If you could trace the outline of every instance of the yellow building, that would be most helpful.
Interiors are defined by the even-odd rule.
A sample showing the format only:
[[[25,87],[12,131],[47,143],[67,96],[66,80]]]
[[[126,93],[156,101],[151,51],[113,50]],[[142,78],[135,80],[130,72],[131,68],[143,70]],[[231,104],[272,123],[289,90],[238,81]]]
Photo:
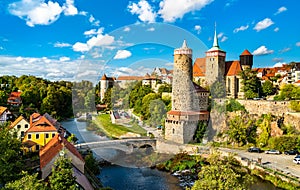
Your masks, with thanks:
[[[57,128],[44,116],[37,115],[37,114],[31,116],[31,123],[30,121],[31,126],[27,131],[25,134],[23,141],[23,145],[25,146],[25,151],[28,152],[28,151],[32,152],[37,151],[42,147],[46,145],[58,132]],[[38,117],[33,117],[36,116]]]

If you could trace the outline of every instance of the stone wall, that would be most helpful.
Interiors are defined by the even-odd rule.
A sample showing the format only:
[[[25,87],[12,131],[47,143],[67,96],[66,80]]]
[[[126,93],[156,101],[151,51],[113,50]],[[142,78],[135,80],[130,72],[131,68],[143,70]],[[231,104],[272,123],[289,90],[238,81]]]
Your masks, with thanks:
[[[255,114],[259,115],[271,113],[273,115],[277,116],[281,116],[291,111],[288,106],[289,105],[289,101],[276,101],[258,100],[236,100],[240,103],[245,106],[246,110],[251,114]]]

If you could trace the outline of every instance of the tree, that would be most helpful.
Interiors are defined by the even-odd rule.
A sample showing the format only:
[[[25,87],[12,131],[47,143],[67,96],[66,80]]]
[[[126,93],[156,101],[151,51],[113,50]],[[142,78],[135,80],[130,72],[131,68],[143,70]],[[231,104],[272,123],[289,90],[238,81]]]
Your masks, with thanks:
[[[253,181],[253,179],[246,169],[242,168],[238,163],[232,156],[226,157],[223,159],[218,155],[213,154],[208,158],[209,164],[202,167],[200,172],[198,174],[198,179],[195,183],[191,189],[194,190],[200,190],[213,189],[217,190],[230,189],[241,189],[239,190],[246,189]]]
[[[73,171],[72,167],[71,160],[68,159],[63,157],[59,157],[56,161],[54,166],[52,169],[52,173],[49,179],[51,189],[69,190],[76,189],[76,177],[73,176]]]
[[[31,175],[27,172],[24,172],[23,170],[22,175],[23,177],[20,179],[13,182],[8,183],[5,185],[5,189],[10,190],[21,190],[19,189],[26,190],[46,190],[48,189],[46,185],[43,181],[38,179],[38,173]]]
[[[193,138],[195,142],[200,143],[201,143],[204,137],[207,127],[207,122],[205,121],[199,121],[197,127],[196,131]]]
[[[160,99],[154,99],[156,100],[152,100],[149,105],[149,111],[151,115],[150,119],[149,117],[149,122],[152,126],[156,126],[161,125],[163,124],[166,116],[167,110],[166,106],[162,100]]]
[[[92,152],[88,152],[90,153],[86,155],[84,159],[85,159],[85,166],[95,175],[101,174],[100,173],[100,169],[98,161],[95,159]]]
[[[292,100],[294,101],[290,101],[289,106],[291,109],[297,112],[300,112],[300,101],[298,101]]]
[[[295,86],[292,84],[287,84],[283,86],[280,91],[279,95],[275,96],[274,99],[275,100],[300,100],[300,87]]]
[[[243,106],[245,105],[240,104],[237,100],[233,99],[231,99],[227,102],[226,107],[226,111],[230,112],[241,111],[246,111],[245,107]]]
[[[8,123],[3,123],[5,124],[0,124],[0,177],[0,184],[6,184],[6,183],[17,179],[20,178],[20,174],[23,167],[24,166],[22,161],[21,150],[21,144],[20,140],[17,139],[17,135],[8,129]]]
[[[158,94],[154,93],[150,93],[146,95],[145,95],[142,100],[142,105],[143,106],[139,107],[136,105],[134,106],[135,110],[140,110],[139,113],[144,117],[142,118],[146,120],[149,119],[151,116],[150,107],[150,103],[155,100],[160,98],[160,96]]]
[[[168,84],[163,84],[159,87],[158,92],[160,94],[162,94],[162,92],[170,92],[168,93],[172,92],[172,85]]]
[[[263,94],[267,96],[270,95],[274,94],[274,87],[272,82],[268,80],[266,80],[262,85],[262,90]]]
[[[246,99],[258,97],[260,97],[261,94],[260,90],[262,90],[261,83],[258,77],[257,76],[257,72],[253,71],[249,68],[246,68],[246,69],[240,72],[239,75],[241,76],[242,80],[243,87],[242,90],[244,91],[244,95]]]
[[[259,147],[263,147],[267,145],[270,136],[271,128],[271,120],[272,118],[270,114],[266,115],[263,115],[263,118],[258,121],[258,129],[260,132],[257,139],[257,143]]]
[[[249,134],[253,125],[253,121],[246,115],[238,116],[237,114],[234,118],[229,121],[229,128],[227,132],[226,133],[228,134],[230,141],[236,143],[244,145],[248,142],[249,135],[252,133]]]

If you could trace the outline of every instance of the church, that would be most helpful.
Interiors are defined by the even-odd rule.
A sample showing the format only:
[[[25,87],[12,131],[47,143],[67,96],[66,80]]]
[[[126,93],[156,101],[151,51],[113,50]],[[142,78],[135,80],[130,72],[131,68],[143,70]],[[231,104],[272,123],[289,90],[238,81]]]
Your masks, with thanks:
[[[204,58],[196,58],[193,67],[193,80],[200,84],[202,86],[211,86],[218,79],[224,79],[226,87],[226,94],[227,98],[244,98],[244,94],[242,91],[242,87],[241,78],[238,73],[247,68],[252,69],[253,61],[253,56],[248,50],[244,50],[240,56],[239,55],[239,60],[230,61],[226,61],[226,52],[219,47],[219,45],[216,31],[215,29],[213,47],[208,50]]]

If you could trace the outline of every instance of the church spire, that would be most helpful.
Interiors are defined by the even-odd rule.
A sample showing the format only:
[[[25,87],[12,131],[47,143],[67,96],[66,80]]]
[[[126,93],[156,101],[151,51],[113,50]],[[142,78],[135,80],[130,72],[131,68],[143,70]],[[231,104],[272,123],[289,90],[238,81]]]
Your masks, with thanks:
[[[215,47],[219,48],[218,40],[217,36],[216,27],[216,22],[215,24],[215,29],[214,38],[213,47]]]
[[[187,49],[188,48],[186,40],[184,39],[183,43],[181,48],[183,48]]]

